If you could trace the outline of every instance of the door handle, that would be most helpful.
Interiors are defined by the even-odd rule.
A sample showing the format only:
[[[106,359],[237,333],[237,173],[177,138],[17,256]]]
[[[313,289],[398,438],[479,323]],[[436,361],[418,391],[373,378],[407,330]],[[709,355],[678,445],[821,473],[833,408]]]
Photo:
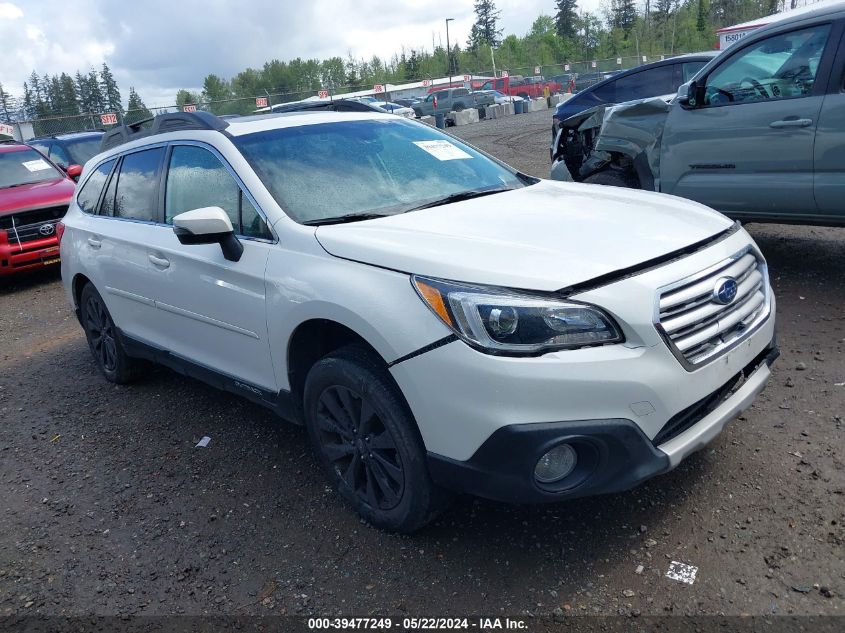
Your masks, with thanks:
[[[90,246],[95,249],[97,249],[101,248],[102,244],[101,240],[98,239],[93,237],[89,237],[87,241],[88,241],[89,246]]]
[[[770,123],[770,127],[775,129],[799,127],[807,127],[813,124],[813,119],[799,118],[788,118],[786,119],[780,120]]]
[[[168,268],[170,266],[170,262],[165,258],[161,258],[151,254],[148,257],[150,262],[157,267],[164,269]]]

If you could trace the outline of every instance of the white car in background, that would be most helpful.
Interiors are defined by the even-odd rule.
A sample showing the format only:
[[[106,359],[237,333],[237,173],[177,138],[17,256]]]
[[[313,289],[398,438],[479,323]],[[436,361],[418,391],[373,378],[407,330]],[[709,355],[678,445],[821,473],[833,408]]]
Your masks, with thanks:
[[[412,108],[391,102],[375,101],[370,104],[381,108],[395,115],[410,118],[415,118],[415,113]]]
[[[492,95],[496,104],[500,105],[502,104],[519,102],[523,101],[523,98],[519,96],[506,95],[496,90],[486,90],[485,93]]]
[[[526,176],[431,126],[383,113],[309,111],[222,120],[205,112],[162,114],[147,131],[118,127],[104,134],[103,151],[88,162],[60,228],[62,278],[98,368],[108,381],[125,384],[145,370],[143,360],[158,362],[259,403],[287,419],[304,424],[323,472],[344,499],[369,522],[388,530],[410,532],[422,526],[443,508],[451,490],[520,503],[550,502],[625,490],[668,470],[712,440],[764,389],[775,356],[775,303],[764,258],[744,228],[698,203],[655,193],[541,180]]]

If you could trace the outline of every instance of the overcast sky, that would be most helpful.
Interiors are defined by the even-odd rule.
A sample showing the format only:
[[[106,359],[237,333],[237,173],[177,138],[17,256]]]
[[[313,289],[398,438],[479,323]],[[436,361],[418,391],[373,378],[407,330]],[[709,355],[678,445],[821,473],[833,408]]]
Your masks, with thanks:
[[[126,101],[130,84],[134,86],[148,106],[173,104],[178,88],[199,89],[206,74],[214,73],[227,79],[248,66],[259,67],[271,59],[346,57],[349,50],[357,58],[377,55],[387,59],[402,48],[431,49],[432,41],[445,44],[445,17],[456,18],[450,25],[450,40],[465,45],[473,19],[473,0],[251,0],[247,2],[154,0],[131,4],[104,0],[0,0],[0,82],[9,93],[20,95],[23,83],[34,68],[41,76],[99,67],[104,60],[110,65]],[[555,0],[497,0],[504,34],[525,35],[539,13],[554,14]],[[580,7],[595,10],[601,0],[581,0]]]

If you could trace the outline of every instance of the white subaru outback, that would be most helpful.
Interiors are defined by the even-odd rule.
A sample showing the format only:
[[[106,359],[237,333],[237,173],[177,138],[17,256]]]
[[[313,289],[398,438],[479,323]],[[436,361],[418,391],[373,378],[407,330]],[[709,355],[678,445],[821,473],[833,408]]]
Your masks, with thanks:
[[[104,151],[88,163],[60,231],[63,281],[101,373],[111,382],[127,383],[151,360],[253,400],[306,427],[320,466],[345,499],[368,521],[387,530],[412,532],[434,517],[452,490],[517,502],[544,502],[625,490],[672,467],[710,441],[764,389],[775,356],[775,307],[764,258],[745,230],[700,204],[660,194],[534,179],[434,128],[383,113],[308,112],[224,120],[205,113],[163,115],[145,132],[121,127],[104,137]]]

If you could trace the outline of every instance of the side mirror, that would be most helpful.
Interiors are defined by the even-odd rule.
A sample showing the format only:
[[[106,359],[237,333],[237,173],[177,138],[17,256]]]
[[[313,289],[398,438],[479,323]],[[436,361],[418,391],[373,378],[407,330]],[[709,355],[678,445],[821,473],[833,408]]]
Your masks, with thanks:
[[[699,104],[699,100],[704,95],[699,95],[699,91],[703,93],[703,86],[700,86],[697,81],[690,81],[680,86],[676,97],[676,101],[683,106],[687,107],[694,108]]]
[[[179,214],[173,218],[173,230],[182,245],[210,244],[218,243],[221,247],[224,256],[227,260],[236,262],[240,260],[244,249],[242,245],[236,237],[229,216],[219,207],[204,207]]]
[[[67,167],[66,172],[69,177],[77,181],[83,170],[83,166],[76,164],[72,164]]]

